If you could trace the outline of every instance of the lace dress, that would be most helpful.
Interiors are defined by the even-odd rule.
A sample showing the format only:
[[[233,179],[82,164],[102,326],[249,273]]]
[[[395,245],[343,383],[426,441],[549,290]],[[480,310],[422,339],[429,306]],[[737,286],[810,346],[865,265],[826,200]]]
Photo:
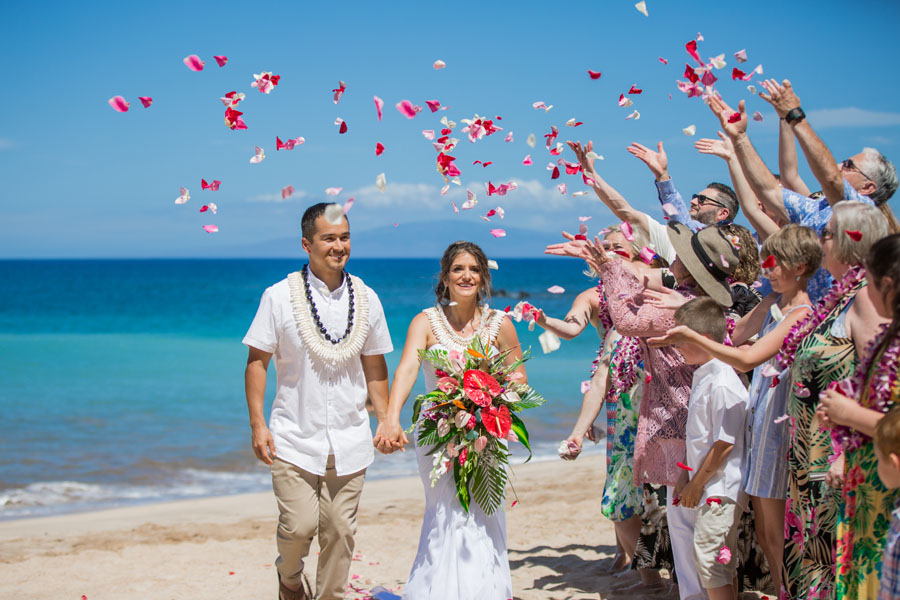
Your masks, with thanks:
[[[505,513],[502,508],[487,516],[476,502],[472,502],[468,515],[456,498],[456,487],[451,473],[445,473],[431,488],[431,475],[434,464],[434,457],[426,453],[431,447],[415,445],[419,473],[425,492],[425,510],[418,548],[409,578],[402,596],[403,600],[506,600],[513,597],[507,550]],[[440,307],[425,309],[433,332],[439,343],[428,349],[464,351],[471,340],[459,337],[449,325]],[[493,346],[504,316],[501,311],[484,308],[482,325],[477,333],[487,346]],[[427,391],[436,388],[436,377],[433,366],[426,362],[423,367]]]

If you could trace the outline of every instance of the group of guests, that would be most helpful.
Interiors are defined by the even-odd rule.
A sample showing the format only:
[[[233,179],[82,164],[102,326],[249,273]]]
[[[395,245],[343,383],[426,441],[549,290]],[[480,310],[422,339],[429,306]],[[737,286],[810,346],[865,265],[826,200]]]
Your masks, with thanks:
[[[900,263],[900,226],[887,203],[899,185],[895,167],[871,147],[839,163],[813,130],[789,81],[767,80],[761,97],[771,103],[780,118],[779,176],[769,171],[750,141],[743,101],[736,112],[716,95],[708,103],[723,128],[718,138],[697,141],[697,150],[726,160],[732,184],[711,183],[686,203],[673,184],[662,142],[656,151],[636,143],[628,149],[653,172],[666,225],[634,207],[593,169],[592,144],[569,143],[594,191],[623,224],[606,230],[603,241],[565,234],[567,241],[547,247],[547,253],[583,257],[599,283],[578,295],[562,320],[540,313],[537,324],[567,339],[594,325],[603,339],[579,416],[562,457],[575,459],[602,408],[606,405],[607,473],[601,511],[616,524],[618,554],[611,569],[641,574],[634,588],[663,586],[660,568],[672,570],[681,598],[733,598],[744,588],[774,591],[783,598],[900,598],[900,413]],[[812,194],[798,173],[797,142],[821,190]],[[754,231],[732,223],[741,209]]]

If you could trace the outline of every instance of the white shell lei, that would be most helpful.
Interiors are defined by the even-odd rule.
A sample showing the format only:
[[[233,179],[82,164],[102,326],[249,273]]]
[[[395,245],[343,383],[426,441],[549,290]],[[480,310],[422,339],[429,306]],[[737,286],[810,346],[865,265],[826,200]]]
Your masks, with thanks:
[[[367,337],[369,329],[369,308],[367,288],[361,279],[349,274],[355,293],[355,308],[354,321],[350,334],[336,345],[324,339],[313,320],[308,302],[305,296],[303,282],[299,272],[293,272],[287,276],[293,313],[298,328],[298,332],[306,348],[311,354],[332,367],[341,366],[349,360],[359,356]]]
[[[432,331],[440,344],[448,350],[455,350],[463,353],[468,347],[477,334],[486,346],[491,345],[498,334],[504,315],[503,311],[493,310],[485,306],[482,315],[481,324],[477,332],[468,338],[464,338],[455,332],[450,326],[443,311],[440,307],[432,307],[424,310],[430,324]]]

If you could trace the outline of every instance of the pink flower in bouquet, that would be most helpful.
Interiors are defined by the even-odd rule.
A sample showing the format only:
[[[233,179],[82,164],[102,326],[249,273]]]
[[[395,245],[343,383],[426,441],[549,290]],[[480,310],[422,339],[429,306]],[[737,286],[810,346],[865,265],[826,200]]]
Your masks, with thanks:
[[[438,421],[437,428],[438,435],[442,437],[448,434],[450,431],[451,426],[450,425],[445,418],[442,418]]]
[[[507,441],[514,442],[519,442],[519,439],[516,433],[510,429],[510,430],[506,436]]]
[[[444,376],[437,380],[437,386],[440,390],[446,394],[450,394],[458,389],[458,382],[454,377]]]
[[[467,457],[467,447],[463,447],[459,455],[459,463],[461,467],[465,464]]]
[[[459,410],[454,417],[454,421],[457,428],[462,429],[467,428],[469,421],[474,420],[472,416],[468,411]]]
[[[482,423],[490,434],[498,438],[505,438],[509,434],[511,426],[511,419],[509,409],[505,406],[496,407],[492,406],[488,406],[482,409]]]
[[[487,445],[487,437],[482,435],[477,438],[474,443],[474,448],[477,453],[481,453]]]
[[[449,376],[447,375],[449,374],[439,369],[435,369],[435,373],[436,377],[440,378]]]
[[[465,372],[464,377],[464,389],[466,396],[476,404],[482,407],[486,407],[490,406],[492,399],[500,394],[502,390],[499,384],[492,376],[485,372],[475,369],[470,369]]]
[[[452,458],[457,457],[459,453],[459,448],[456,444],[452,442],[448,442],[447,447],[447,454]]]
[[[466,360],[463,355],[459,351],[452,350],[448,353],[448,357],[451,362],[451,366],[455,368],[457,372],[462,372],[465,370],[465,366]]]

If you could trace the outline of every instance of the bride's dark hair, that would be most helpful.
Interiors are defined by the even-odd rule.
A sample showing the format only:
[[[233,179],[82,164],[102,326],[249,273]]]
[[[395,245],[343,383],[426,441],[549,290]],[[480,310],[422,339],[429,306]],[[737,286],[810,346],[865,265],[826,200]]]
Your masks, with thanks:
[[[457,241],[448,246],[443,255],[440,262],[441,268],[435,288],[435,292],[438,304],[449,301],[449,291],[444,282],[449,274],[454,261],[461,253],[466,253],[474,257],[479,268],[481,277],[481,282],[478,292],[478,304],[486,303],[490,297],[491,287],[491,276],[487,258],[484,252],[477,244],[466,241]]]

